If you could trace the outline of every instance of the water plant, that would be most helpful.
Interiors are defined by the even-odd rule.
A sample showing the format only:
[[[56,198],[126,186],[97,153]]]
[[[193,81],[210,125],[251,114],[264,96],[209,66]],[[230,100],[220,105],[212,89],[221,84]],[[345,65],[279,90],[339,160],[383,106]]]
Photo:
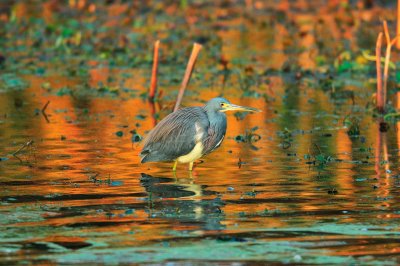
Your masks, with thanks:
[[[386,20],[382,22],[383,24],[384,33],[386,41],[386,50],[384,64],[383,78],[382,79],[381,60],[381,56],[382,38],[383,34],[381,31],[378,35],[376,45],[376,62],[377,84],[377,91],[376,96],[377,108],[378,112],[382,113],[386,113],[387,93],[387,84],[389,72],[389,67],[391,54],[391,50],[392,46],[397,42],[398,36],[391,40]]]
[[[173,112],[174,111],[178,110],[183,97],[184,93],[189,82],[199,53],[203,46],[197,43],[194,43],[191,55],[189,59],[185,73],[178,95],[174,108]]]
[[[160,40],[157,40],[154,44],[153,63],[151,79],[150,85],[149,96],[148,94],[149,101],[154,102],[156,93],[157,91],[157,80],[158,68],[159,56],[159,52]]]

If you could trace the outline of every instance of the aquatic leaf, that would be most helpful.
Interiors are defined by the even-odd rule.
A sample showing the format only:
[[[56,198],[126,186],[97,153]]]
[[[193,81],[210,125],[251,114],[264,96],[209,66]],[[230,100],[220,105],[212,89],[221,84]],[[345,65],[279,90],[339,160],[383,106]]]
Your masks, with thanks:
[[[142,140],[142,136],[135,131],[137,130],[133,130],[129,132],[132,134],[131,139],[132,142],[135,143],[140,142]]]
[[[58,96],[70,95],[71,93],[71,89],[67,87],[63,87],[59,89],[56,93],[57,97]]]
[[[114,180],[110,182],[110,186],[122,186],[123,185],[123,181],[114,181]]]
[[[393,113],[389,113],[384,115],[384,120],[387,121],[391,119],[395,120],[400,119],[400,113],[395,112]]]
[[[142,120],[146,119],[146,117],[148,116],[139,114],[134,117],[137,119]]]
[[[347,61],[343,61],[345,62],[342,62],[340,65],[339,64],[337,69],[339,73],[342,73],[352,69],[352,65],[353,66],[351,62]]]
[[[369,51],[365,50],[360,51],[362,52],[362,56],[366,59],[370,61],[374,61],[375,63],[376,59],[376,56],[374,55],[369,54]],[[396,65],[392,62],[390,60],[389,64],[389,68],[392,69],[396,69]],[[382,56],[381,59],[381,63],[385,63],[385,57]]]
[[[36,72],[35,70],[36,75],[42,76],[43,75],[46,73],[46,69],[43,67],[40,67],[36,68]]]
[[[49,91],[50,89],[51,91],[51,86],[50,82],[45,82],[41,84],[41,87],[44,89]]]
[[[136,211],[133,209],[129,209],[125,211],[125,214],[130,215],[128,214],[132,214]]]
[[[8,91],[19,90],[23,90],[29,87],[29,83],[22,78],[18,76],[15,74],[9,73],[5,73],[7,74],[1,74],[0,77],[0,89],[3,90]]]
[[[235,138],[236,142],[240,142],[253,143],[259,141],[261,138],[262,137],[258,134],[253,132],[255,131],[259,128],[257,126],[250,129],[246,129],[245,133],[240,135],[237,135]],[[258,148],[254,147],[255,148],[257,149]]]
[[[316,160],[322,163],[325,163],[326,161],[326,157],[322,154],[317,154],[319,155],[315,156]]]
[[[122,137],[124,133],[122,132],[124,131],[119,131],[115,132],[115,135],[119,137]]]
[[[347,134],[352,137],[361,135],[360,134],[360,124],[359,126],[360,120],[355,117],[346,117],[343,122],[343,125],[347,127],[348,129]]]
[[[327,191],[328,193],[329,194],[334,195],[338,194],[338,192],[336,188],[332,188]]]

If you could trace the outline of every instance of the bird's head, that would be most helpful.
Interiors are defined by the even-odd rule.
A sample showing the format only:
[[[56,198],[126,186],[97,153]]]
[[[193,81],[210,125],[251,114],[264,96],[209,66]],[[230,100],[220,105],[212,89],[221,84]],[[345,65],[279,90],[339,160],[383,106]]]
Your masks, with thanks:
[[[207,102],[205,107],[207,110],[211,110],[217,112],[236,111],[256,112],[260,112],[262,111],[256,108],[241,106],[230,103],[229,101],[223,98],[219,97],[215,98],[214,98]]]

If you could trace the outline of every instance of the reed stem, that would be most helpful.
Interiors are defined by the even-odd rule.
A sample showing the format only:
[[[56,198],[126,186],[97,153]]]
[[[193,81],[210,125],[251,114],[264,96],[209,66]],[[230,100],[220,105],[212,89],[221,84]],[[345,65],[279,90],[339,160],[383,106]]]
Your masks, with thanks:
[[[383,34],[384,33],[380,32],[377,39],[376,46],[376,62],[377,82],[377,87],[376,100],[377,108],[379,112],[383,112],[384,108],[385,108],[385,104],[383,100],[384,98],[382,86],[382,79],[381,60],[381,54],[382,40]]]
[[[177,98],[174,109],[174,112],[179,109],[184,93],[187,87],[189,82],[199,53],[203,46],[197,43],[194,43],[192,51],[184,76],[179,92]]]
[[[152,69],[152,73],[150,85],[149,95],[148,97],[149,101],[154,102],[156,93],[157,93],[157,77],[158,73],[159,55],[159,48],[160,42],[158,39],[154,44],[153,63]]]

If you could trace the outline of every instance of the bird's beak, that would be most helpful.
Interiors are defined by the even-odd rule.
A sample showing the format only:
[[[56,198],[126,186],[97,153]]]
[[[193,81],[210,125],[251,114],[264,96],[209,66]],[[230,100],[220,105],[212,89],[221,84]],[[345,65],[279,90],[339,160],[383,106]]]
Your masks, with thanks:
[[[261,110],[257,109],[257,108],[241,106],[233,104],[226,104],[221,111],[221,112],[232,111],[238,111],[255,112],[261,112]]]

